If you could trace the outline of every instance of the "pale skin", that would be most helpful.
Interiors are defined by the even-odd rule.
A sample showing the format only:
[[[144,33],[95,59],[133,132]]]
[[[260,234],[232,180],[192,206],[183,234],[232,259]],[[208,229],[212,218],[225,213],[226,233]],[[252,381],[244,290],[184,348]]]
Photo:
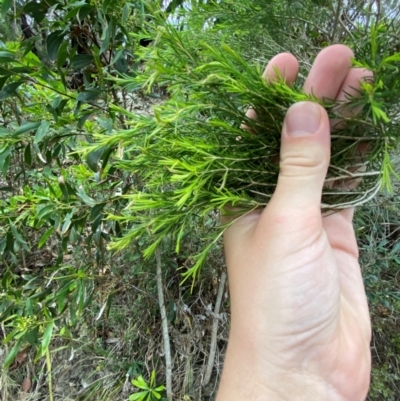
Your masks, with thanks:
[[[349,209],[323,216],[320,208],[321,194],[330,160],[330,122],[324,109],[315,103],[305,102],[293,106],[288,112],[283,127],[278,185],[272,198],[265,210],[257,210],[238,219],[226,232],[224,239],[231,300],[231,328],[229,342],[217,401],[237,401],[241,400],[264,401],[365,401],[369,387],[371,366],[370,344],[371,328],[369,312],[358,259],[358,249],[352,222],[354,210]],[[335,45],[323,50],[316,59],[304,86],[305,92],[312,92],[320,98],[345,99],[345,92],[355,93],[361,80],[370,75],[367,71],[351,68],[352,51],[344,45]],[[265,80],[274,80],[277,69],[289,84],[295,81],[298,71],[298,63],[294,56],[284,53],[272,58],[264,73]],[[249,111],[249,115],[256,119],[254,112]]]

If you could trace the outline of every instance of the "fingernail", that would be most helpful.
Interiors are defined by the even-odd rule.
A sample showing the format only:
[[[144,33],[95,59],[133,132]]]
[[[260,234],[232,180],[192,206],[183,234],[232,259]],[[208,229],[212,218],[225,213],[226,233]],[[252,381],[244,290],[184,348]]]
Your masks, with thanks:
[[[285,118],[284,125],[284,132],[289,136],[297,137],[299,136],[303,136],[315,133],[319,129],[321,122],[321,109],[319,105],[315,103],[311,102],[299,102],[290,107]]]

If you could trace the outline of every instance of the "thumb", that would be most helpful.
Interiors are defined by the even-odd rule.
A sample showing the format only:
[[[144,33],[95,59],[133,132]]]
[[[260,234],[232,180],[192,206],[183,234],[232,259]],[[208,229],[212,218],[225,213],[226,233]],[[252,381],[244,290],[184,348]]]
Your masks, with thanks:
[[[280,171],[277,186],[271,202],[282,210],[299,209],[303,211],[307,208],[320,208],[322,190],[330,160],[330,128],[328,115],[322,106],[312,102],[300,102],[290,107],[284,121],[282,132],[280,159]]]

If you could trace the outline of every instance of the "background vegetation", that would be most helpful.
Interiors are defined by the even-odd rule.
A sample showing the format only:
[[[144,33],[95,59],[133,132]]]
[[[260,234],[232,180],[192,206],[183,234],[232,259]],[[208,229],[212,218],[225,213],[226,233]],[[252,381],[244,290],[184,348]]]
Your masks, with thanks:
[[[319,50],[332,43],[347,43],[360,53],[369,44],[372,27],[382,26],[394,37],[384,44],[391,52],[400,51],[398,1],[324,0],[291,1],[275,0],[171,1],[82,0],[78,1],[37,0],[5,0],[1,3],[0,46],[0,300],[1,343],[0,400],[118,400],[137,399],[212,400],[215,396],[228,334],[229,305],[220,240],[208,249],[208,258],[201,258],[207,239],[218,228],[218,211],[210,206],[203,214],[190,213],[190,224],[178,230],[163,217],[169,231],[157,238],[163,227],[146,226],[161,209],[158,203],[143,207],[137,194],[145,193],[156,172],[151,164],[136,170],[148,150],[134,142],[135,127],[142,124],[148,134],[168,117],[161,105],[174,100],[178,106],[193,94],[194,78],[189,73],[193,59],[204,53],[205,42],[219,58],[237,56],[260,68],[279,51],[291,51],[301,61],[301,82]],[[400,210],[399,185],[395,181],[393,193],[383,192],[356,212],[355,226],[361,251],[361,262],[373,320],[373,378],[369,401],[400,400],[400,334],[399,320]],[[182,273],[192,273],[199,259],[204,266],[196,281],[182,283]],[[397,87],[386,100],[395,111],[399,111],[399,96]],[[392,157],[394,169],[400,165],[393,142]],[[180,63],[171,66],[171,53],[180,54]],[[398,78],[398,65],[386,73]],[[222,43],[230,47],[232,55],[224,53]],[[204,85],[207,97],[213,87]],[[194,110],[202,118],[204,110]],[[151,144],[151,135],[143,137]]]

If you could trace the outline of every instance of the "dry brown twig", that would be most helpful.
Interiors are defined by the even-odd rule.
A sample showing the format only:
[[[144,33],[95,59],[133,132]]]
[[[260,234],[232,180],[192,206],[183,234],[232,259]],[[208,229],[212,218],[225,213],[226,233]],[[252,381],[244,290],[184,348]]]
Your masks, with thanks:
[[[163,289],[162,270],[161,255],[161,251],[159,246],[155,252],[156,262],[156,268],[157,288],[159,304],[162,322],[162,331],[164,347],[165,358],[166,368],[166,389],[168,401],[173,401],[172,386],[172,362],[170,344],[170,340],[167,315],[165,307],[165,301]]]
[[[219,319],[219,313],[225,286],[227,276],[224,271],[221,275],[215,306],[213,317],[212,335],[211,340],[209,357],[206,372],[203,381],[202,385],[207,386],[210,381],[214,365],[214,361],[216,352],[217,344],[218,331]]]

